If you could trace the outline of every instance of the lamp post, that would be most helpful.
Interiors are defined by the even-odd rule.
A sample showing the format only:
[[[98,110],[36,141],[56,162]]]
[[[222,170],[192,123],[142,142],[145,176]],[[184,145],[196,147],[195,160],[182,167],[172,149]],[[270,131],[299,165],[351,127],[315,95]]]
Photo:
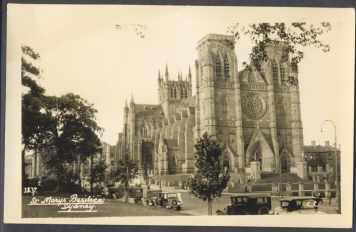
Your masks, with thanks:
[[[341,213],[341,199],[340,192],[339,173],[339,167],[338,169],[339,164],[338,157],[337,144],[337,140],[336,125],[334,121],[330,120],[325,120],[321,125],[321,134],[323,131],[323,126],[327,123],[331,124],[333,126],[334,132],[334,145],[335,151],[334,149],[335,155],[335,183],[336,191],[337,209],[337,213]]]

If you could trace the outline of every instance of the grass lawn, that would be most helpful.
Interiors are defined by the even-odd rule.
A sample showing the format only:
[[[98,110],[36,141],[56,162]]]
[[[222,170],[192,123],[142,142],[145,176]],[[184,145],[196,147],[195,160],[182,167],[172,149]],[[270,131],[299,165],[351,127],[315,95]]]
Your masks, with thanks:
[[[184,203],[182,212],[183,212],[194,215],[208,215],[208,206],[207,201],[204,201],[194,196],[193,194],[189,193],[182,193],[182,198]],[[223,210],[226,206],[230,204],[230,196],[223,195],[220,198],[214,199],[213,204],[213,214],[215,214],[216,210]]]

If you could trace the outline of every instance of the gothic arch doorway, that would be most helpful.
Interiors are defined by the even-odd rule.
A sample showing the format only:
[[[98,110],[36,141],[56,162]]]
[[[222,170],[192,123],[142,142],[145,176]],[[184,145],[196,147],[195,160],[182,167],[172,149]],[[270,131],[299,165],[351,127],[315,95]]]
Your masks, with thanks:
[[[177,162],[177,158],[175,154],[174,153],[169,155],[168,166],[168,173],[171,174],[176,174],[177,172],[177,167],[178,163]]]
[[[260,142],[257,142],[254,146],[252,154],[252,156],[250,156],[250,161],[256,161],[260,162],[260,169],[262,172],[262,159],[261,146]]]
[[[142,141],[142,146],[141,157],[142,167],[145,173],[143,174],[147,175],[152,172],[154,167],[153,162],[154,164],[154,145],[152,142],[148,141]]]
[[[256,130],[256,131],[253,136],[247,149],[246,150],[246,155],[247,161],[248,163],[252,161],[258,161],[260,162],[261,170],[262,172],[269,173],[274,171],[275,165],[274,154],[268,143],[263,135],[260,130]]]

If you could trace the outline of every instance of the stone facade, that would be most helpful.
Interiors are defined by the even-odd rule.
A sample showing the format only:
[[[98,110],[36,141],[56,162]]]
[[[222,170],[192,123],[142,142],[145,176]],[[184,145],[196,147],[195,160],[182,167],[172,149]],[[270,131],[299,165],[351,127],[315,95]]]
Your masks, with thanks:
[[[285,45],[277,42],[272,43],[266,48],[267,60],[262,62],[259,71],[252,64],[240,71],[238,70],[233,37],[226,35],[208,34],[200,40],[197,47],[198,55],[195,65],[196,95],[192,96],[192,77],[190,68],[185,79],[180,72],[177,80],[172,80],[167,66],[163,76],[158,72],[158,83],[159,105],[136,104],[132,96],[129,103],[124,106],[124,128],[120,142],[121,146],[120,150],[132,159],[137,160],[141,168],[148,170],[155,175],[160,175],[190,173],[194,172],[194,144],[198,136],[206,132],[225,144],[224,161],[229,164],[231,172],[238,178],[249,176],[256,178],[264,173],[274,173],[285,172],[294,173],[305,179],[306,168],[303,156],[303,135],[300,108],[297,66],[292,65],[289,60]]]

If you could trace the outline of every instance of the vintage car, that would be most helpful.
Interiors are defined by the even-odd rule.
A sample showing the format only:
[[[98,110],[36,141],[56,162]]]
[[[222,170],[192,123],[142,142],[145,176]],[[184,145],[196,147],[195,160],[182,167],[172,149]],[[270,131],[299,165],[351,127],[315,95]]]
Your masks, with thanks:
[[[149,190],[147,193],[147,198],[145,199],[146,201],[146,205],[152,206],[156,206],[157,200],[159,197],[160,193],[162,193],[162,190],[158,189],[159,190]]]
[[[124,188],[123,186],[119,186],[111,185],[109,186],[108,187],[108,194],[107,198],[114,199],[118,199],[123,197],[124,195]]]
[[[180,193],[174,192],[160,192],[157,197],[155,205],[160,206],[165,208],[169,208],[177,210],[181,210],[183,205],[183,201]]]
[[[245,194],[241,194],[233,196],[231,196],[231,205],[227,206],[223,211],[216,212],[219,214],[236,215],[256,215],[269,214],[271,209],[271,196],[267,194],[252,194],[247,193]]]
[[[129,198],[133,198],[135,203],[142,203],[143,193],[143,189],[139,187],[130,187],[128,190],[128,196]]]
[[[320,205],[321,199],[322,198],[311,196],[306,196],[298,197],[300,196],[296,196],[294,197],[285,197],[280,199],[280,207],[275,208],[273,213],[276,214],[306,214],[310,213],[314,214],[317,213],[322,214],[324,213],[318,210]]]

